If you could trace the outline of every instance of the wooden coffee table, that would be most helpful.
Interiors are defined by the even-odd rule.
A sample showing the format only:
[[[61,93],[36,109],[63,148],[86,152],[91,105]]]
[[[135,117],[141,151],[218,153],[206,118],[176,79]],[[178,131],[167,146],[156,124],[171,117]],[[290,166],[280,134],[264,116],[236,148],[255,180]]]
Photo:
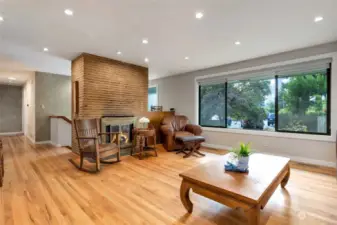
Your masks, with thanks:
[[[249,168],[249,173],[225,172],[224,165],[227,159],[227,155],[222,157],[218,160],[212,161],[201,165],[184,172],[179,175],[183,178],[180,190],[180,197],[183,204],[190,214],[193,210],[193,205],[189,197],[189,192],[191,188],[193,192],[223,204],[234,209],[242,208],[246,212],[248,219],[250,225],[258,225],[260,220],[260,209],[263,209],[279,184],[284,188],[289,180],[290,172],[289,159],[287,158],[255,153],[250,156]]]

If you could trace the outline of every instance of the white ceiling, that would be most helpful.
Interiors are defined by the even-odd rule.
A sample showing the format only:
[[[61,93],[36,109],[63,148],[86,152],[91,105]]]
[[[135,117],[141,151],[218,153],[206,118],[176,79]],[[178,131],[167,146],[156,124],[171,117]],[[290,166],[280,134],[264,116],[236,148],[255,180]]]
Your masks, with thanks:
[[[14,72],[4,71],[0,71],[0,84],[15,85],[20,86],[24,85],[29,78],[31,78],[32,75],[34,75],[34,72]],[[11,82],[8,78],[10,77],[17,79],[15,80],[11,80]]]
[[[5,41],[29,48],[36,52],[43,54],[70,60],[82,52],[86,52],[145,66],[144,58],[149,57],[150,77],[155,78],[229,63],[300,48],[337,40],[337,0],[98,0],[0,0],[0,14],[6,19],[0,26],[0,42]],[[70,17],[63,14],[66,7],[74,10],[74,16]],[[198,10],[204,13],[203,20],[195,20],[195,14]],[[323,16],[324,20],[319,23],[313,21],[315,16]],[[141,43],[142,38],[148,38],[150,44],[146,45]],[[61,63],[57,67],[70,66],[67,62]],[[45,46],[49,48],[49,53],[41,52]],[[123,51],[121,57],[116,54],[117,50]],[[233,45],[238,40],[242,42],[240,46]],[[189,56],[190,60],[184,60],[185,56]],[[63,68],[62,71],[69,71],[69,68]],[[40,66],[36,64],[34,68]]]

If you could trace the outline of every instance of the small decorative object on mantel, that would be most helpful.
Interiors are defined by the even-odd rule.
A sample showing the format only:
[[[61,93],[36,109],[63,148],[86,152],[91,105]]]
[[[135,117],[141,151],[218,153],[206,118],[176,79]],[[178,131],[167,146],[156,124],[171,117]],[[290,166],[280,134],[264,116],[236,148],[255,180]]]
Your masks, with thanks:
[[[139,119],[139,123],[141,127],[139,128],[148,128],[148,124],[150,121],[148,118],[144,117],[143,117]]]
[[[161,106],[151,106],[151,112],[162,112],[163,111],[163,107]]]
[[[225,165],[225,169],[226,171],[243,172],[248,172],[249,168],[249,157],[252,153],[250,147],[250,143],[246,144],[245,143],[241,143],[239,148],[233,148],[229,154],[227,161]]]

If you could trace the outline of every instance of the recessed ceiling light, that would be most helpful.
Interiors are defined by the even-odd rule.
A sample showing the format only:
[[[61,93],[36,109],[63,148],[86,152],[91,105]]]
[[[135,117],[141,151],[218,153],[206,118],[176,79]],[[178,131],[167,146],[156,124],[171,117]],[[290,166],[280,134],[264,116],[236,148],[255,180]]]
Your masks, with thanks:
[[[13,77],[8,77],[8,80],[13,81],[17,79]]]
[[[187,56],[186,55],[185,60],[189,60],[189,57]]]
[[[123,53],[121,51],[117,51],[117,55],[121,55]]]
[[[150,59],[146,58],[143,60],[147,63],[150,61],[148,60]]]
[[[236,45],[241,45],[241,42],[240,41],[236,41],[235,44]]]
[[[69,16],[72,16],[73,15],[73,11],[70,9],[65,9],[64,13]]]
[[[145,37],[142,41],[143,44],[148,44],[148,39],[145,39]]]
[[[315,16],[314,22],[317,22],[315,23],[322,21],[324,18],[321,16],[317,16],[316,18]]]
[[[4,21],[4,19],[1,15],[0,17],[0,21]]]
[[[204,16],[202,12],[197,12],[195,15],[196,19],[200,19]]]
[[[45,47],[43,50],[43,51],[48,52],[49,50],[49,49]]]

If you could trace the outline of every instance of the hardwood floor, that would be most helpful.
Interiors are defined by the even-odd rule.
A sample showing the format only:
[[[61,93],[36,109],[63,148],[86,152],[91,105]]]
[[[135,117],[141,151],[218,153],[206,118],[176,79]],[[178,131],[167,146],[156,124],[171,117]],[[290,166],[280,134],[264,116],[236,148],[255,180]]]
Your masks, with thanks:
[[[158,158],[150,157],[140,160],[134,157],[124,156],[121,163],[103,167],[99,174],[88,174],[77,170],[69,163],[68,159],[78,157],[65,148],[56,148],[44,145],[34,147],[25,137],[3,137],[5,164],[5,175],[4,186],[0,191],[1,202],[0,209],[0,225],[64,225],[125,224],[135,225],[140,224],[174,224],[213,225],[217,224],[236,225],[246,224],[246,217],[242,211],[232,209],[192,193],[190,198],[194,204],[193,214],[189,215],[181,203],[179,196],[179,190],[181,179],[177,174],[199,164],[214,159],[218,155],[208,152],[206,157],[202,158],[191,157],[184,160],[181,155],[166,152],[160,149]],[[296,169],[292,168],[290,180],[285,191],[278,188],[261,214],[261,224],[265,225],[306,224],[304,225],[337,224],[337,186],[335,177],[318,173],[303,166],[296,164]]]

